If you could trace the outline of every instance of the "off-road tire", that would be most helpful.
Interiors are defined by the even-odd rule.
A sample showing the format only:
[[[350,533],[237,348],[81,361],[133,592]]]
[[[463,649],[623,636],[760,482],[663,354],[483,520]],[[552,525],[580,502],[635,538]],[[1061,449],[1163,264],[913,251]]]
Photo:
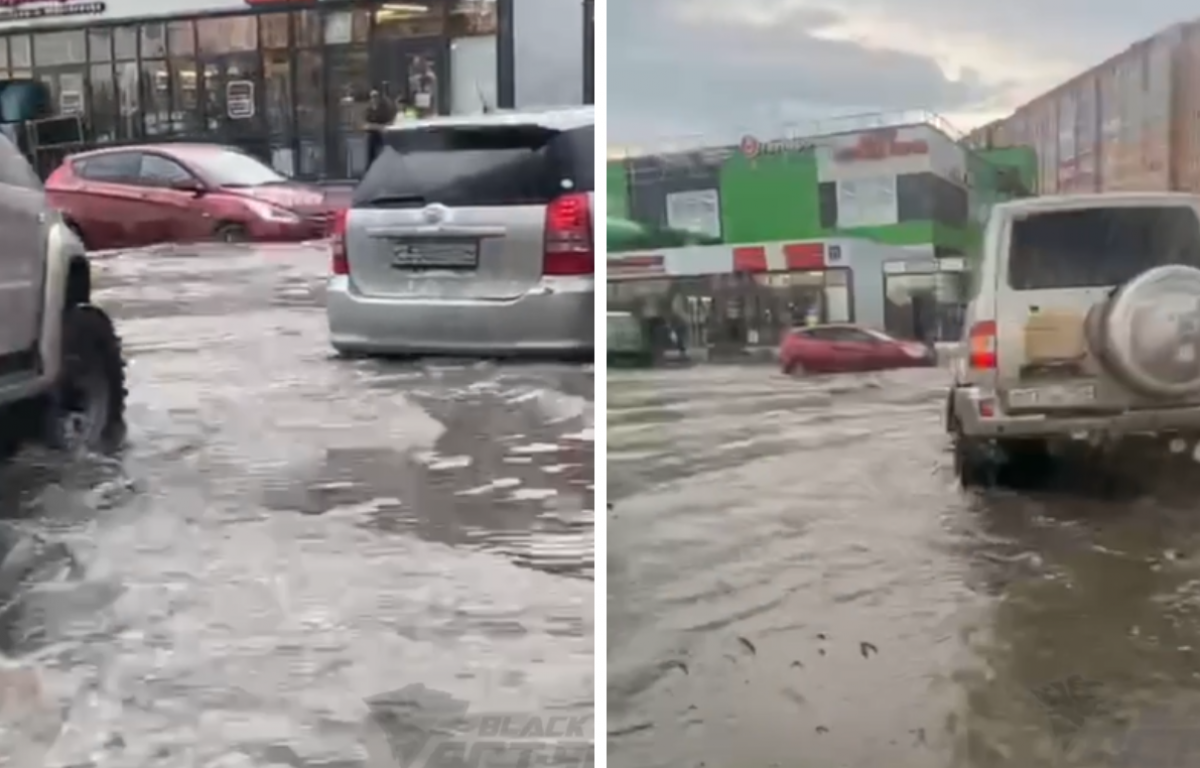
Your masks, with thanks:
[[[125,415],[126,389],[125,366],[120,339],[109,316],[97,307],[90,305],[77,305],[64,310],[62,333],[62,367],[59,380],[43,403],[41,439],[48,446],[56,450],[110,452],[120,449],[126,433]],[[81,437],[71,434],[69,427],[72,413],[78,409],[81,385],[91,390],[81,396],[102,398],[103,404],[96,407],[96,423],[88,427],[87,434]]]
[[[960,424],[956,423],[952,431],[952,448],[954,472],[962,487],[968,489],[986,487],[994,484],[999,467],[993,455],[984,441],[964,435]]]

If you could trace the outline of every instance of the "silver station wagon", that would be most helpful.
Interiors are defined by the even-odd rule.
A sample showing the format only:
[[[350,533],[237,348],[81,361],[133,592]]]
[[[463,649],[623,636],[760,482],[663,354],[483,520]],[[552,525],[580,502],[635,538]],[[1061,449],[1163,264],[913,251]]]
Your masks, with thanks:
[[[594,174],[594,108],[588,107],[524,113],[500,113],[399,122],[384,132],[384,148],[354,192],[352,206],[335,221],[327,309],[332,345],[342,354],[448,354],[504,356],[534,353],[591,357],[594,345],[595,266],[593,212]]]

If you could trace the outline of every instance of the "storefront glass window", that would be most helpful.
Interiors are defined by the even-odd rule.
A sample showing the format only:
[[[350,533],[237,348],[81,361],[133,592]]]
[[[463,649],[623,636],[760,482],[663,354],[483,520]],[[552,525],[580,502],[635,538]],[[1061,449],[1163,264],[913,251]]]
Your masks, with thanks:
[[[440,114],[439,95],[439,74],[434,57],[431,52],[426,54],[415,53],[405,56],[407,83],[407,103],[416,109],[421,116]]]
[[[297,165],[300,174],[312,177],[325,177],[325,120],[323,60],[320,51],[301,51],[297,57],[296,85],[297,99],[296,110],[300,154]]]
[[[259,17],[259,23],[263,49],[285,49],[289,47],[289,34],[290,18],[288,13],[276,13],[274,14],[267,14]]]
[[[182,57],[193,56],[196,50],[194,25],[192,21],[177,21],[168,23],[168,36],[169,52],[172,57]]]
[[[93,62],[108,62],[112,60],[113,33],[112,28],[103,28],[88,31],[88,50],[89,60]]]
[[[86,44],[86,36],[83,30],[78,31],[41,33],[33,35],[34,55],[36,66],[41,67],[83,63],[87,61]]]
[[[495,107],[498,103],[497,53],[496,36],[459,37],[451,42],[449,71],[451,79],[449,86],[450,114],[475,114],[485,107]]]
[[[139,89],[139,68],[137,62],[121,62],[116,65],[116,83],[119,108],[118,139],[136,139],[141,137],[141,105]]]
[[[114,39],[114,56],[117,61],[128,61],[137,59],[138,37],[139,29],[135,26],[116,27],[113,31]]]
[[[115,128],[114,117],[117,111],[117,105],[112,66],[109,64],[91,65],[89,75],[90,98],[89,111],[89,121],[95,140],[101,144],[115,140]]]
[[[292,131],[292,112],[290,56],[286,50],[263,52],[263,73],[265,89],[264,103],[270,148],[271,164],[275,169],[286,175],[295,175],[295,165],[290,142]]]
[[[158,59],[167,56],[167,39],[166,24],[159,22],[142,24],[141,31],[141,58]]]
[[[195,62],[190,59],[178,58],[169,60],[168,64],[173,92],[173,101],[174,107],[171,117],[171,133],[178,135],[196,135],[201,132],[203,123],[198,113],[199,102],[198,97],[197,74]]]
[[[142,104],[144,118],[146,136],[163,136],[172,133],[170,101],[170,75],[166,61],[142,61],[142,82],[144,86]]]
[[[400,38],[423,37],[433,37],[446,34],[446,7],[443,1],[435,0],[424,4],[386,4],[375,10],[376,37]]]
[[[30,39],[28,35],[17,35],[9,38],[10,61],[10,65],[13,70],[26,70],[32,67],[32,56]]]
[[[448,35],[453,38],[475,36],[495,35],[497,31],[497,16],[495,0],[454,0],[448,21]]]
[[[334,118],[333,150],[336,154],[328,158],[328,172],[333,176],[341,178],[357,178],[366,171],[366,145],[361,127],[365,122],[366,103],[370,88],[367,52],[365,48],[349,48],[331,52],[328,93],[330,100],[328,111]]]
[[[321,17],[319,12],[315,10],[302,10],[296,16],[296,43],[298,47],[319,47],[323,40],[323,30]]]
[[[253,16],[239,16],[201,19],[196,22],[198,52],[201,57],[246,51],[254,51],[258,48],[257,25],[257,18]]]

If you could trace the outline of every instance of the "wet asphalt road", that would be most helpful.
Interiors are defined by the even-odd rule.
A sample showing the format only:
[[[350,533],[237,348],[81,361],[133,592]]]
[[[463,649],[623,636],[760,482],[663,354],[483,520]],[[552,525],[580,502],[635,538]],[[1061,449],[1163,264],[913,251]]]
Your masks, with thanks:
[[[613,768],[819,766],[1160,767],[1200,765],[1200,491],[1186,459],[1140,484],[1101,492],[1087,484],[965,494],[955,484],[941,420],[945,374],[936,370],[808,380],[789,380],[766,366],[610,373],[608,445],[610,495],[608,563],[608,750]]]
[[[155,766],[391,766],[395,761],[369,763],[364,744],[399,721],[380,712],[416,685],[470,704],[472,711],[590,715],[593,695],[592,371],[567,364],[341,361],[330,356],[321,303],[327,256],[316,247],[239,251],[213,247],[198,255],[129,255],[97,261],[98,302],[114,313],[129,356],[129,450],[117,461],[90,459],[64,465],[32,452],[2,470],[0,501],[11,526],[38,537],[47,552],[68,548],[73,564],[51,557],[0,615],[0,756],[0,764],[148,768]]]

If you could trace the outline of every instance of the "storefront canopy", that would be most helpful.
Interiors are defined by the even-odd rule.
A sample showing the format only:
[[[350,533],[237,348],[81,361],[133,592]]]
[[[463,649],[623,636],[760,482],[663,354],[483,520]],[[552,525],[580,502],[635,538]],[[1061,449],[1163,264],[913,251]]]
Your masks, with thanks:
[[[720,239],[705,235],[681,230],[655,228],[629,219],[609,217],[607,221],[607,242],[609,252],[618,252],[651,248],[661,248],[680,247],[690,245],[707,245],[720,244]]]

